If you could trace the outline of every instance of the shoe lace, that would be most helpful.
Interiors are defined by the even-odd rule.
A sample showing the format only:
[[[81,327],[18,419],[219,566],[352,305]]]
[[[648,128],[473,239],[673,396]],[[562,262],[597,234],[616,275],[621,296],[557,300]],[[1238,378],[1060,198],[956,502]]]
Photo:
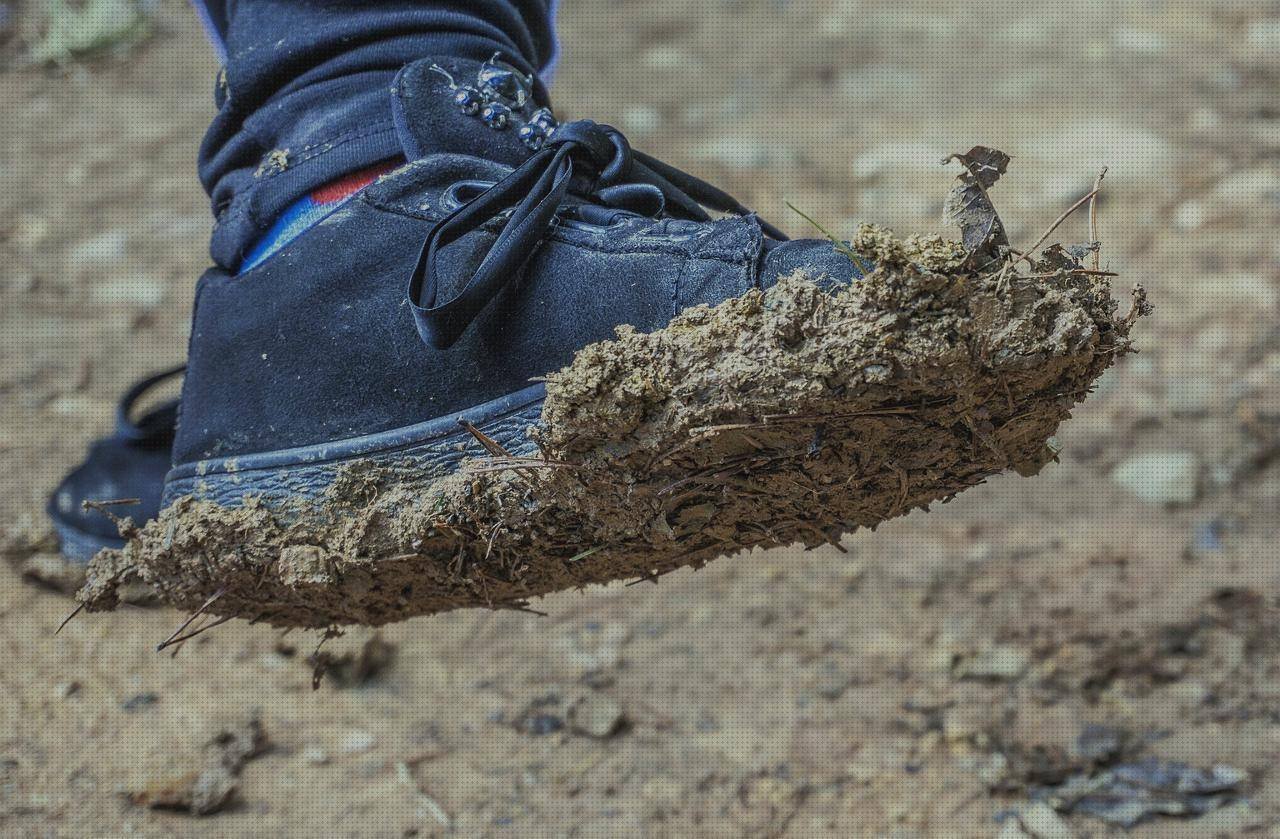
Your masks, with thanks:
[[[424,244],[408,286],[408,297],[420,337],[432,348],[445,349],[455,343],[480,312],[516,277],[553,224],[570,193],[592,203],[652,217],[667,217],[703,222],[711,220],[708,210],[745,216],[751,212],[731,196],[708,183],[630,147],[624,136],[616,128],[586,120],[560,124],[546,144],[506,177],[435,225]],[[449,300],[440,300],[437,262],[442,248],[509,212],[509,216],[475,271]],[[760,227],[770,237],[785,241],[786,235],[763,220]]]

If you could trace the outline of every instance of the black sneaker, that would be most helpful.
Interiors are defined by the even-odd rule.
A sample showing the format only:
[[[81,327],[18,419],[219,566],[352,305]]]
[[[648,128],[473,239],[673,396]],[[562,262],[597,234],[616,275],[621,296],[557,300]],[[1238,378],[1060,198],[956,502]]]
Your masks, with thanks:
[[[138,577],[179,605],[283,625],[374,624],[462,606],[514,606],[532,595],[624,577],[650,577],[753,545],[820,544],[959,491],[1004,468],[1033,469],[1053,456],[1044,441],[1118,349],[1109,301],[1073,274],[1059,280],[988,276],[967,268],[964,248],[940,241],[906,246],[869,235],[854,251],[823,240],[790,241],[715,187],[634,150],[618,130],[585,120],[559,124],[528,79],[499,63],[424,59],[403,69],[390,92],[406,163],[240,276],[212,269],[199,282],[181,412],[161,518],[118,554],[93,562],[84,599],[93,608],[111,607],[118,582]],[[873,260],[894,267],[856,283]]]

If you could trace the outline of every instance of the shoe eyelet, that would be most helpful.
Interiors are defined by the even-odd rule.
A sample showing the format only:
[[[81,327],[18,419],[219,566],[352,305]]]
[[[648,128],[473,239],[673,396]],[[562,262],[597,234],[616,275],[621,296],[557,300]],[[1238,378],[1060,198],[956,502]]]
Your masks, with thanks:
[[[674,242],[681,242],[693,240],[704,236],[707,228],[699,222],[667,218],[639,232],[642,236]]]
[[[496,181],[474,180],[463,180],[455,183],[448,187],[441,195],[440,206],[445,212],[453,212],[476,198],[495,185]]]
[[[627,218],[617,219],[608,224],[598,224],[575,219],[559,218],[556,223],[556,227],[595,233],[608,232],[624,226],[630,223],[633,219]]]
[[[568,208],[557,216],[557,224],[566,228],[594,232],[611,231],[646,217],[639,214],[619,209],[596,207],[592,205],[576,205]]]

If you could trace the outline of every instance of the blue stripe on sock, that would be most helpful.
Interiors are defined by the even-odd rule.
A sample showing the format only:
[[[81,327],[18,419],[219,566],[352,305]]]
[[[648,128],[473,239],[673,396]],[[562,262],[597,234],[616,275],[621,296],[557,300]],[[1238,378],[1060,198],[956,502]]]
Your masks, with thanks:
[[[337,207],[341,202],[324,205],[317,205],[308,194],[285,210],[272,226],[254,245],[244,259],[240,267],[239,274],[251,269],[282,248],[289,242]]]

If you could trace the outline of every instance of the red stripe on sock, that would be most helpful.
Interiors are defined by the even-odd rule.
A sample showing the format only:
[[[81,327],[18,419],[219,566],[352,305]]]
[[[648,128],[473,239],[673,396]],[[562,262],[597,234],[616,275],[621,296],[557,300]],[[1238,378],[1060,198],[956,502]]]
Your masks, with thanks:
[[[344,199],[375,181],[378,177],[396,168],[402,162],[397,160],[383,162],[343,177],[318,188],[311,193],[311,199],[318,204],[330,203]]]

